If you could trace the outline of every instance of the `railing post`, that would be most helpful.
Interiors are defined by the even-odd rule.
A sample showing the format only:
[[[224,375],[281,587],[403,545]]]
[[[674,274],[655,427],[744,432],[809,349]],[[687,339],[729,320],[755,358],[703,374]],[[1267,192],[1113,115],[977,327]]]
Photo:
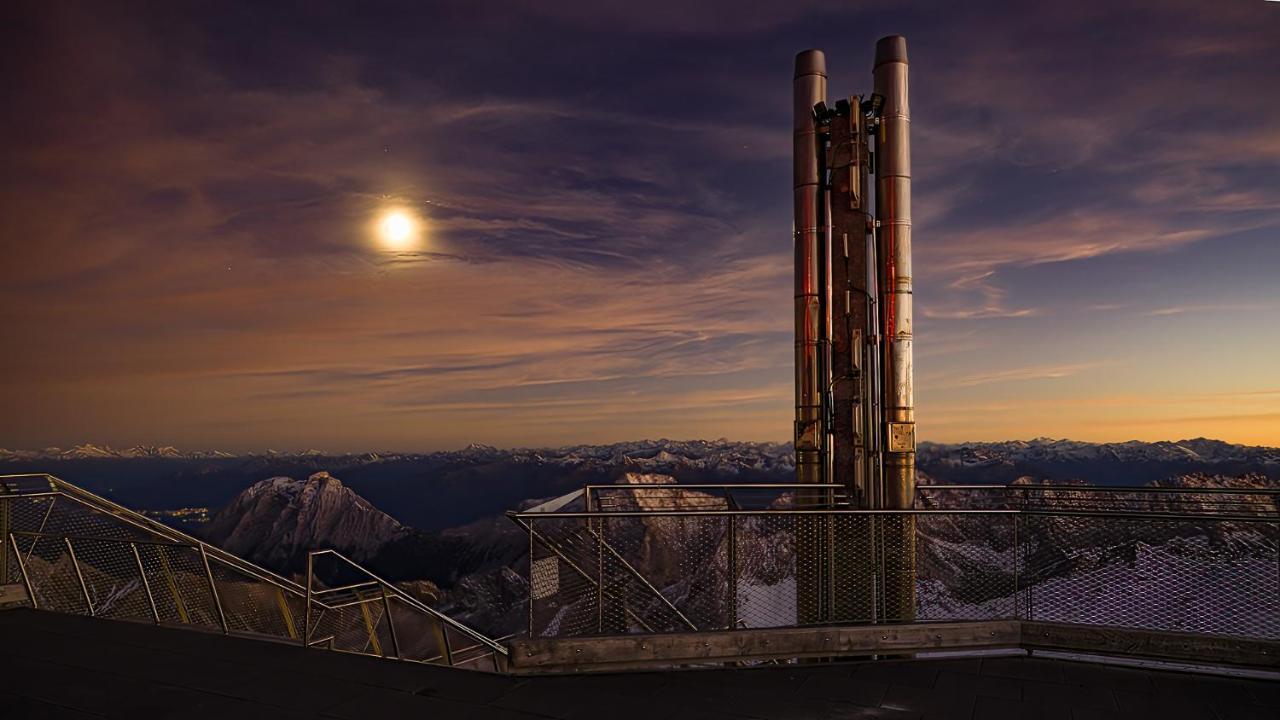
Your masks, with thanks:
[[[537,521],[531,518],[528,521],[529,551],[528,550],[529,565],[529,600],[527,604],[528,624],[528,634],[530,638],[534,637],[534,599],[533,585],[535,580],[534,575],[534,553],[535,549],[534,534],[534,526]]]
[[[1022,619],[1028,621],[1034,620],[1034,588],[1036,583],[1033,575],[1027,579],[1025,610],[1025,615]],[[1024,529],[1022,544],[1023,565],[1030,573],[1030,562],[1031,516],[1028,516],[1027,525]]]
[[[737,563],[737,547],[736,516],[730,515],[728,519],[727,546],[727,571],[726,575],[728,579],[728,629],[736,629],[738,622],[737,592],[738,588]]]
[[[605,580],[603,564],[604,551],[603,520],[595,520],[597,545],[597,577],[596,592],[597,618],[597,632],[603,635],[603,622],[604,584]],[[592,523],[592,519],[588,519],[588,525]]]
[[[313,585],[312,581],[313,575],[314,553],[308,552],[306,563],[306,583],[305,612],[303,642],[303,647],[310,647],[312,606]]]
[[[94,617],[95,613],[89,593],[70,538],[65,536],[64,541],[75,570],[77,578],[81,587],[88,615]]]
[[[153,594],[146,576],[145,568],[141,559],[139,551],[135,542],[130,542],[130,544],[139,574],[142,583],[152,612],[154,623],[159,624],[160,618],[155,600]]]
[[[175,604],[175,608],[182,623],[186,624],[190,624],[190,618],[181,595],[181,593],[165,553],[165,546],[157,546],[157,552],[163,574],[168,585]]]
[[[1013,563],[1013,613],[1015,619],[1021,619],[1019,591],[1019,573],[1020,551],[1018,525],[1020,516],[1016,514],[1012,516],[1013,520],[1013,542],[1011,547]]]
[[[376,625],[373,619],[372,614],[368,607],[368,603],[360,590],[353,590],[356,598],[369,635],[369,644],[375,654],[381,657],[382,653],[381,644],[377,637]]]
[[[5,585],[9,583],[9,572],[8,559],[10,551],[10,498],[0,498],[0,585]]]
[[[385,585],[379,584],[384,610],[384,614],[387,620],[390,638],[394,655],[397,659],[401,659],[400,649],[396,632],[389,599],[387,594]]]
[[[870,519],[872,579],[872,624],[877,623],[883,620],[883,589],[884,581],[883,554],[881,550],[882,540],[882,532],[880,516],[871,514]]]
[[[229,634],[229,630],[227,622],[212,573],[208,557],[203,544],[198,545],[199,551],[205,571],[211,596],[213,600],[223,634]]]
[[[25,563],[20,550],[17,546],[14,534],[11,532],[7,534],[9,544],[13,549],[13,554],[17,561],[21,577],[33,609],[38,609],[39,605],[27,572]]]
[[[453,658],[453,653],[450,640],[449,641],[448,627],[444,622],[437,620],[441,630],[442,647],[447,665],[452,667],[454,663]]]
[[[824,551],[825,561],[825,577],[822,585],[825,598],[825,607],[822,614],[824,622],[834,622],[836,618],[835,608],[836,598],[836,573],[835,552],[836,548],[835,537],[835,516],[829,512],[823,514],[824,535],[826,539]],[[832,509],[829,504],[828,510]]]
[[[290,639],[295,640],[299,638],[292,614],[289,608],[287,600],[282,589],[276,586],[275,592],[276,600],[286,627],[286,631]]]

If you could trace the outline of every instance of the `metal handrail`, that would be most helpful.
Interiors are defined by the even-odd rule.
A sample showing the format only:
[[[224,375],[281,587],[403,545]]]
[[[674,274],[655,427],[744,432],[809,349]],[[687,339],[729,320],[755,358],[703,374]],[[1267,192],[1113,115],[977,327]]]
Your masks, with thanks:
[[[180,543],[205,548],[206,552],[223,562],[262,581],[299,594],[303,592],[302,586],[290,580],[189,535],[81,488],[48,473],[0,475],[0,479],[43,478],[56,488],[56,494],[90,508],[107,514],[139,529],[152,532]],[[5,495],[10,498],[20,498],[49,495],[49,493],[29,494],[20,492]]]
[[[336,556],[361,572],[366,574],[401,601],[449,626],[476,641],[489,647],[495,652],[506,655],[508,651],[505,647],[438,611],[427,606],[376,574],[347,557],[337,550],[329,549],[308,552],[308,559],[324,555],[331,555]],[[308,580],[308,593],[311,593],[311,579],[309,575]]]
[[[881,515],[885,516],[904,515],[916,516],[939,515],[1037,515],[1156,519],[1211,519],[1217,521],[1262,522],[1277,523],[1280,518],[1261,515],[1238,515],[1191,513],[1098,511],[1062,509],[1037,510],[1033,509],[909,509],[795,508],[791,509],[730,510],[708,510],[698,509],[684,510],[618,511],[533,513],[508,512],[508,517],[521,520],[582,519],[618,517],[749,516],[834,515],[869,516]]]
[[[1280,495],[1280,488],[1188,488],[1147,485],[1067,485],[1047,483],[1010,483],[1006,484],[919,484],[916,491],[947,490],[1031,490],[1073,492],[1220,494],[1251,494]],[[694,484],[674,483],[652,484],[594,484],[586,484],[583,489],[646,490],[726,489],[730,490],[747,489],[840,489],[846,486],[836,483],[724,483]]]
[[[846,486],[835,483],[742,483],[720,484],[697,484],[669,483],[653,484],[635,483],[633,484],[588,484],[583,488],[592,489],[615,489],[620,490],[649,489],[670,489],[674,490],[693,489],[779,489],[796,488],[801,489],[842,488]]]
[[[26,537],[42,537],[121,544],[137,544],[153,546],[178,547],[197,549],[197,545],[177,542],[169,540],[151,540],[139,538],[115,538],[99,536],[14,530],[9,533],[12,535]]]
[[[670,484],[587,484],[580,493],[586,502],[585,512],[594,517],[641,515],[654,516],[665,514],[682,515],[735,512],[800,513],[860,512],[867,513],[918,512],[919,510],[876,510],[840,507],[820,508],[777,508],[743,509],[733,502],[733,491],[792,489],[796,490],[839,489],[844,486],[832,483],[810,484],[786,483]],[[1068,507],[1054,508],[1054,513],[1082,512],[1080,505],[1092,504],[1094,513],[1114,512],[1130,515],[1139,511],[1096,507],[1105,501],[1101,497],[1089,498],[1095,494],[1106,496],[1135,495],[1140,497],[1120,500],[1153,500],[1158,497],[1170,497],[1172,501],[1195,496],[1216,496],[1222,500],[1203,499],[1198,503],[1211,507],[1213,517],[1246,520],[1250,505],[1247,498],[1280,498],[1280,489],[1262,488],[1189,488],[1154,486],[1111,486],[1036,484],[917,485],[917,496],[926,496],[934,491],[951,492],[983,491],[1041,501],[1072,502],[1077,506],[1074,510]],[[599,492],[612,490],[622,494],[639,492],[657,496],[674,495],[687,491],[718,491],[712,498],[731,501],[729,509],[683,508],[618,509],[616,503],[603,503]],[[515,518],[575,517],[575,511],[564,512],[562,502],[556,509],[547,510],[542,506],[507,514]],[[995,509],[957,508],[945,512],[974,511],[993,512]],[[1155,512],[1143,512],[1142,517],[1159,517]],[[1210,513],[1194,513],[1199,518]],[[1280,516],[1280,506],[1276,506],[1276,514]],[[1166,509],[1163,514],[1177,514]],[[1063,495],[1086,496],[1067,498]],[[944,509],[927,509],[940,512]]]
[[[582,495],[588,511],[598,511],[601,507],[601,491],[616,491],[622,493],[639,491],[649,496],[658,495],[673,495],[688,491],[717,491],[710,499],[727,501],[730,505],[737,505],[733,492],[742,492],[768,490],[828,490],[834,500],[836,493],[830,491],[843,490],[845,486],[834,483],[814,483],[810,484],[794,483],[683,484],[679,483],[648,484],[639,483],[635,484],[588,484],[583,486]]]
[[[1156,486],[1127,486],[1061,485],[1040,483],[1041,484],[983,484],[965,485],[933,484],[927,485],[921,484],[916,486],[917,492],[939,490],[947,491],[968,490],[991,490],[1067,492],[1132,493],[1175,494],[1280,495],[1280,488],[1187,488]]]

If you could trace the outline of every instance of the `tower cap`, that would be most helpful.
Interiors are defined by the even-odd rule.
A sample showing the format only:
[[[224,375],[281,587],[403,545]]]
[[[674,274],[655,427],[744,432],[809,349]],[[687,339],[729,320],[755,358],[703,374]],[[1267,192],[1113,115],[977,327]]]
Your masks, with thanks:
[[[876,44],[875,58],[874,65],[878,66],[885,63],[894,62],[908,63],[906,41],[905,37],[898,35],[891,35],[879,39]]]
[[[810,49],[798,53],[795,58],[795,77],[798,78],[807,75],[815,75],[826,76],[826,69],[825,56],[822,50]]]

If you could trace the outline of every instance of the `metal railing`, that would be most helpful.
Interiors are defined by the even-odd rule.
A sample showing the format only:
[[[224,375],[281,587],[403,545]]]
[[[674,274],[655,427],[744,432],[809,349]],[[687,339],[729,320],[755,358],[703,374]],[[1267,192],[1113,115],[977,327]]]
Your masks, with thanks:
[[[917,485],[916,507],[928,508],[967,507],[971,508],[1038,509],[1194,513],[1198,515],[1217,514],[1243,514],[1280,515],[1280,489],[1258,488],[1167,486],[1086,486],[1078,484],[1039,484],[1016,483],[1005,485]]]
[[[797,496],[803,493],[815,498],[828,505],[840,505],[847,501],[845,487],[835,484],[755,483],[726,485],[702,484],[649,484],[611,485],[589,484],[584,487],[582,493],[584,509],[591,511],[646,510],[743,509],[776,509],[796,507]]]
[[[929,503],[910,511],[795,507],[736,509],[716,505],[737,487],[711,494],[690,486],[610,486],[611,508],[585,501],[600,489],[585,489],[580,502],[562,502],[511,515],[530,535],[529,635],[547,637],[782,627],[818,622],[823,624],[1018,619],[1280,640],[1280,520],[1273,490],[1180,488],[1098,488],[1034,486],[928,487],[921,494],[971,493],[970,499]],[[885,583],[908,557],[915,561],[914,608],[904,614],[885,598]]]
[[[306,596],[310,610],[305,617],[305,636],[309,645],[331,644],[341,637],[357,637],[363,653],[434,664],[501,671],[506,650],[502,645],[439,613],[334,549],[308,552]],[[344,579],[328,587],[319,581],[320,576]]]
[[[499,669],[505,664],[506,649],[500,644],[438,612],[331,549],[309,553],[306,584],[294,582],[50,475],[0,475],[0,587],[20,584],[29,607],[108,618],[209,629],[226,634],[271,638],[339,651],[479,669]],[[340,572],[316,575],[314,558],[333,559],[342,565]],[[361,576],[359,587],[330,582],[344,574]]]

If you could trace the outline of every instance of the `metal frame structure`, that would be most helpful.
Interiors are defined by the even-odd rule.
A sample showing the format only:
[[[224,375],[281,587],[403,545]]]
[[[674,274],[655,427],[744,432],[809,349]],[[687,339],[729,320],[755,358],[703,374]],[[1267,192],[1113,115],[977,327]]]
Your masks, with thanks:
[[[851,508],[909,510],[914,496],[916,444],[914,400],[911,169],[907,44],[903,36],[883,36],[875,45],[872,93],[842,97],[828,107],[826,57],[820,49],[796,54],[793,79],[793,216],[795,332],[795,423],[796,482],[806,486],[832,482],[841,486]],[[833,600],[837,587],[855,585],[881,595],[896,615],[907,616],[914,607],[914,531],[909,517],[880,540],[885,561],[875,577],[858,569],[840,576],[833,560],[843,539],[831,532],[797,535],[796,553],[805,557],[798,572],[798,624],[843,620]],[[822,507],[821,492],[800,490],[802,505]]]
[[[785,549],[803,533],[830,534],[847,541],[833,544],[835,564],[860,582],[843,584],[837,592],[864,592],[863,575],[871,578],[873,595],[894,552],[882,550],[887,530],[899,531],[910,524],[919,539],[920,572],[912,584],[932,583],[930,565],[958,549],[945,546],[958,531],[981,529],[982,541],[971,543],[968,550],[982,554],[971,566],[959,595],[973,601],[948,609],[898,615],[882,596],[861,604],[836,596],[835,606],[850,608],[839,627],[931,627],[940,622],[1021,622],[1076,628],[1102,646],[1115,640],[1104,632],[1184,634],[1205,639],[1203,643],[1255,642],[1280,656],[1280,490],[1237,488],[1102,487],[1016,484],[1012,485],[919,486],[917,507],[909,510],[806,507],[793,499],[808,485],[633,485],[593,486],[510,517],[529,532],[531,560],[529,634],[513,647],[512,665],[529,667],[528,657],[591,641],[629,643],[636,639],[680,632],[713,644],[726,632],[736,643],[783,628],[815,633],[831,623],[798,623],[783,609],[765,621],[744,622],[739,586],[759,582],[743,574],[762,554],[793,558],[789,577],[798,578],[800,555]],[[1084,573],[1135,566],[1156,589],[1164,582],[1183,582],[1189,573],[1208,572],[1209,591],[1219,590],[1230,602],[1214,607],[1189,607],[1159,618],[1129,602],[1126,593],[1142,593],[1141,588],[1110,587]],[[764,489],[793,500],[792,505],[748,508],[730,505],[731,499]],[[1112,595],[1101,611],[1076,608],[1094,592]],[[678,574],[654,575],[663,558],[679,558]],[[919,507],[958,493],[957,507]],[[674,652],[686,659],[698,657],[694,644]],[[595,498],[612,494],[612,508]],[[1065,546],[1086,534],[1088,542]],[[1171,548],[1156,547],[1163,537]]]
[[[49,474],[0,475],[0,497],[9,513],[7,531],[0,539],[1,557],[20,576],[26,601],[32,608],[188,627],[205,627],[225,634],[267,638],[341,651],[428,663],[497,671],[505,667],[507,648],[428,606],[333,549],[308,552],[306,584],[294,582]],[[357,585],[327,586],[312,572],[316,558],[334,558],[349,572],[365,578]],[[90,527],[94,533],[70,532],[68,526]],[[297,615],[304,616],[301,634],[297,627]],[[31,529],[20,527],[23,515]],[[49,529],[51,521],[65,527]]]

